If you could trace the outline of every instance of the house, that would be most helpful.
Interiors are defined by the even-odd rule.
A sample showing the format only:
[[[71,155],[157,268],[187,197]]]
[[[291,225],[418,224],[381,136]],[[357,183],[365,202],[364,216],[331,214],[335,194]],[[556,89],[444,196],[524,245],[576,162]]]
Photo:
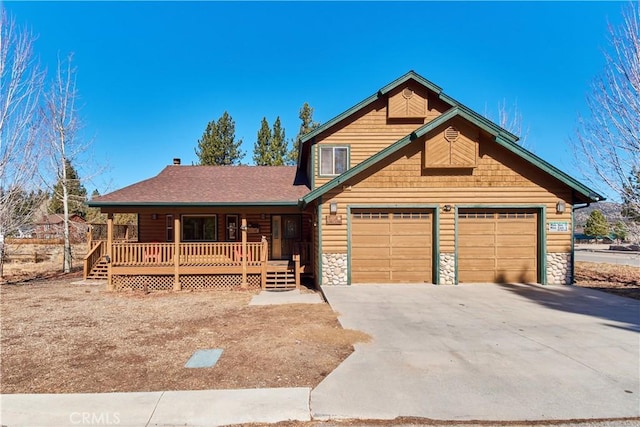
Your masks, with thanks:
[[[573,206],[604,200],[602,196],[517,144],[517,137],[445,94],[442,89],[411,70],[302,138],[297,167],[232,167],[184,166],[177,160],[152,178],[94,199],[89,203],[110,216],[121,211],[139,214],[139,241],[134,243],[113,241],[95,242],[86,271],[101,263],[111,288],[148,286],[155,289],[249,286],[282,287],[298,286],[301,274],[311,276],[316,284],[343,285],[358,283],[424,283],[443,284],[494,282],[572,283],[573,265]]]
[[[60,214],[47,214],[35,223],[35,238],[48,240],[55,239],[64,239],[64,215]],[[69,217],[69,229],[70,239],[72,243],[85,242],[89,227],[84,218],[76,214],[71,214]]]

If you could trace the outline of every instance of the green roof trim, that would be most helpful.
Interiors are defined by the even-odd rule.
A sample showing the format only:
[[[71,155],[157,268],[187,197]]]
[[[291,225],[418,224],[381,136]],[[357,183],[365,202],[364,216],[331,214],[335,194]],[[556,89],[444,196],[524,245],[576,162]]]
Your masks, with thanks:
[[[439,96],[442,92],[442,89],[438,86],[411,70],[402,76],[383,87],[375,93],[342,113],[326,122],[314,130],[304,135],[301,139],[301,144],[305,143],[332,126],[358,111],[367,105],[375,101],[387,93],[408,80],[412,79],[438,94]]]
[[[498,134],[494,140],[500,145],[542,170],[546,172],[588,198],[593,202],[604,201],[606,198],[594,190],[588,187],[569,175],[562,171],[526,149],[519,145],[504,139]]]
[[[604,200],[604,197],[517,144],[518,138],[494,123],[464,106],[459,105],[453,108],[377,153],[344,173],[310,192],[300,200],[303,207],[309,203],[392,154],[403,148],[416,139],[423,136],[432,130],[456,117],[460,117],[466,120],[492,135],[497,143],[542,170],[564,183],[593,201]]]

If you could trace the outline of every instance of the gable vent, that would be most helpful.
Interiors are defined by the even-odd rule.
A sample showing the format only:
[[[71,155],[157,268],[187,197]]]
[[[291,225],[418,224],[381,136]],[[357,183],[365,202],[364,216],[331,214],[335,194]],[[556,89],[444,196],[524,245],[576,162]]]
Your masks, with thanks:
[[[444,132],[445,139],[450,142],[454,142],[458,139],[459,135],[459,130],[453,127],[448,127]]]
[[[413,90],[409,89],[410,88],[405,88],[402,92],[403,97],[406,99],[410,99],[413,95],[414,94]]]

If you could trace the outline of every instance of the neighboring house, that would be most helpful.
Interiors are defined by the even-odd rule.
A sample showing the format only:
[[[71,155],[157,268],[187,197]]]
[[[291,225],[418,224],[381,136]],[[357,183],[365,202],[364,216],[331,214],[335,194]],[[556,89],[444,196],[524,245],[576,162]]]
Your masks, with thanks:
[[[157,176],[92,200],[89,204],[107,214],[137,212],[139,220],[139,243],[96,242],[86,272],[101,260],[111,288],[140,287],[155,289],[249,286],[277,287],[277,274],[311,275],[316,284],[391,283],[425,283],[444,284],[490,282],[572,283],[573,205],[602,201],[603,197],[517,144],[517,137],[443,93],[439,87],[411,71],[303,137],[297,167],[238,167],[184,166],[177,159]]]
[[[42,239],[48,240],[53,239],[64,239],[64,216],[61,214],[49,214],[41,218],[35,225],[35,238]],[[70,227],[69,229],[71,242],[76,243],[85,241],[89,227],[85,220],[80,216],[75,214],[69,215]]]

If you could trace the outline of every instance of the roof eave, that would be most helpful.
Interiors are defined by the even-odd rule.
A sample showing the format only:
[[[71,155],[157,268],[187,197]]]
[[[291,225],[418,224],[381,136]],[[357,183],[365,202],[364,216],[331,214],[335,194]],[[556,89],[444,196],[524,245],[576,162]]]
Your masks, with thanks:
[[[249,202],[98,202],[87,202],[88,207],[103,207],[242,207],[265,206],[298,206],[299,200],[293,201],[271,201]]]

